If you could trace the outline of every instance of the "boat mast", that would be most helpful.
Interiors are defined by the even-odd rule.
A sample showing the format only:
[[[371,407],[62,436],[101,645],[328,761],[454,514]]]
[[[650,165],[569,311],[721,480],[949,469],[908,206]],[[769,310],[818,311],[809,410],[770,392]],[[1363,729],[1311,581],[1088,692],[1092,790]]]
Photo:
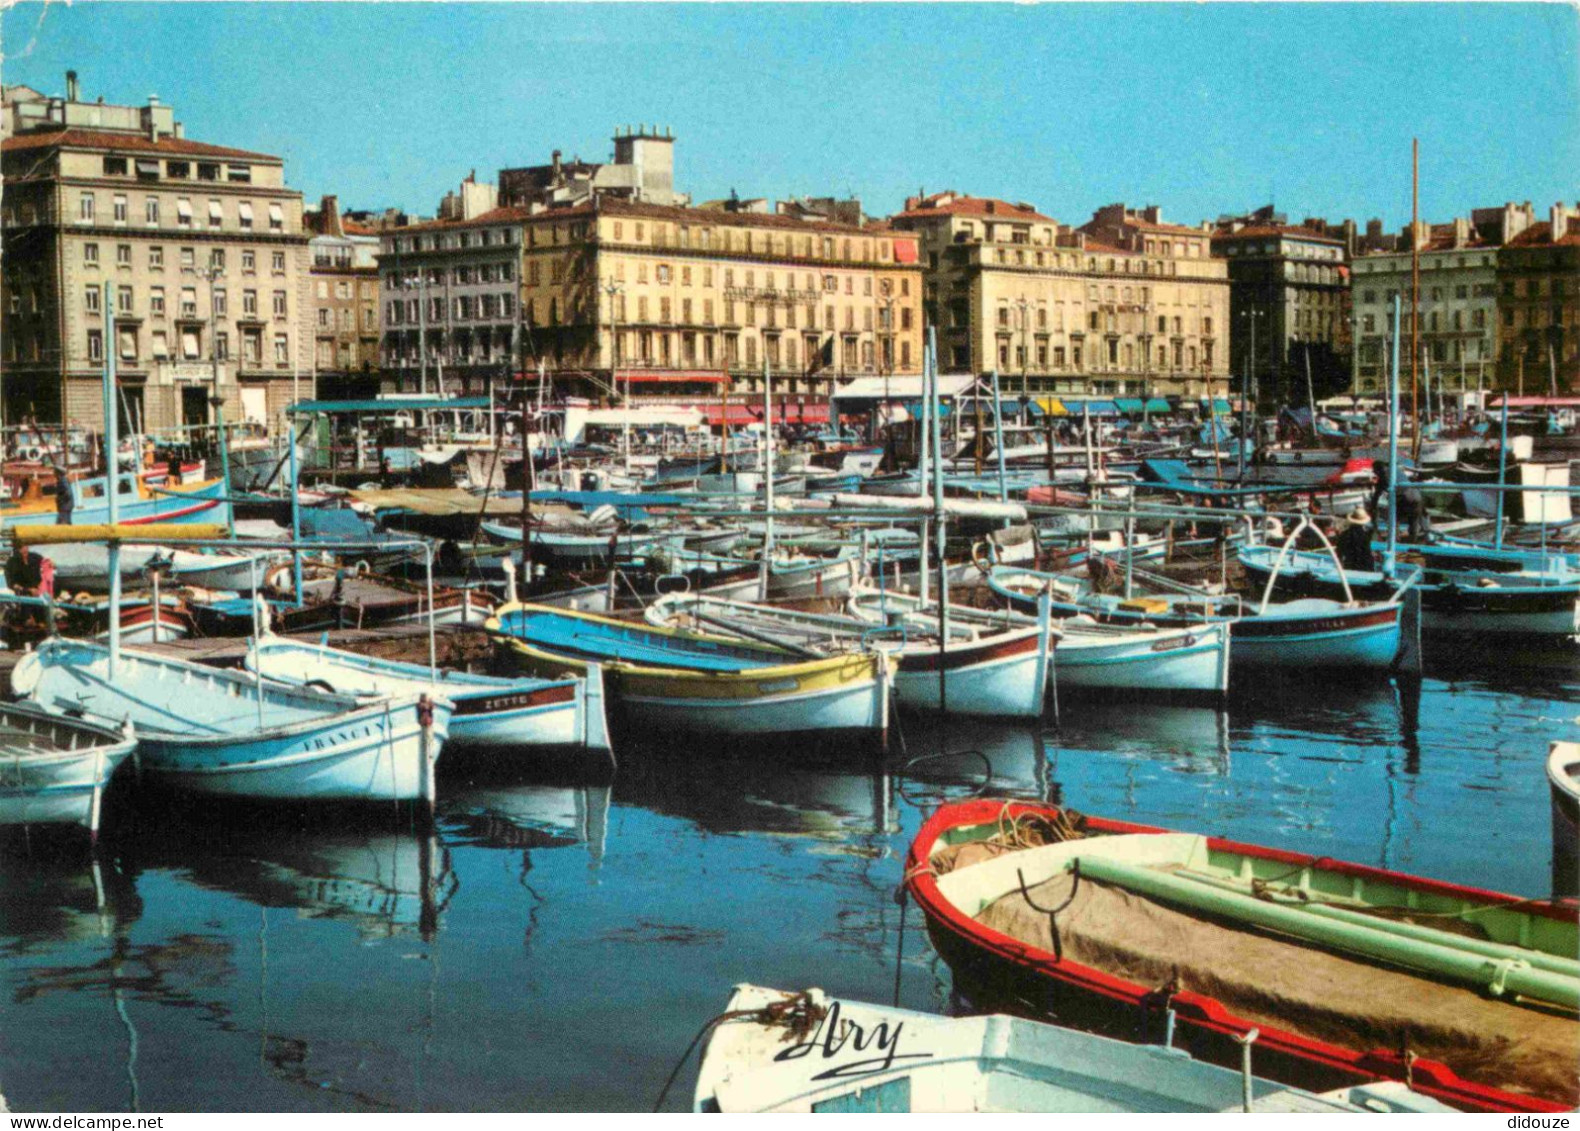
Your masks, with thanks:
[[[940,645],[940,711],[947,717],[947,702],[945,688],[946,665],[941,661],[948,642],[948,608],[949,594],[946,546],[946,524],[943,500],[943,465],[939,455],[942,449],[941,400],[938,375],[936,347],[936,327],[929,326],[924,361],[924,382],[930,381],[933,402],[928,424],[933,431],[933,493],[935,536],[935,552],[937,560]],[[923,562],[923,572],[925,576],[927,564]]]
[[[119,517],[118,488],[119,463],[118,456],[119,433],[116,397],[116,329],[114,284],[107,282],[103,284],[103,305],[105,321],[103,394],[107,516],[112,536],[107,544],[110,593],[109,604],[109,677],[113,680],[118,672],[121,648],[121,612],[122,586],[120,568],[121,543],[113,535]],[[60,489],[71,490],[69,475]]]
[[[1395,563],[1398,527],[1398,511],[1396,503],[1398,474],[1398,447],[1400,316],[1400,298],[1396,294],[1393,299],[1392,321],[1393,327],[1390,368],[1389,452],[1389,482],[1388,486],[1389,508],[1389,533],[1383,571],[1385,576],[1392,577]]]
[[[765,351],[763,366],[763,401],[764,407],[763,430],[763,462],[765,489],[765,528],[760,575],[760,599],[766,601],[769,596],[771,565],[774,542],[774,479],[771,382],[769,366]]]
[[[1007,501],[1006,462],[1002,416],[1002,404],[999,372],[996,366],[992,371],[992,388],[994,404],[994,442],[997,455],[998,487],[998,496],[1001,501]],[[1051,463],[1053,456],[1053,443],[1051,429],[1049,435],[1049,458]],[[1050,474],[1050,486],[1054,478]]]
[[[1419,178],[1419,139],[1412,139],[1412,209],[1411,242],[1412,297],[1411,316],[1411,348],[1412,434],[1413,458],[1419,462],[1421,442],[1420,393],[1417,368],[1420,347],[1419,336],[1420,271],[1419,252],[1419,215],[1418,200]]]

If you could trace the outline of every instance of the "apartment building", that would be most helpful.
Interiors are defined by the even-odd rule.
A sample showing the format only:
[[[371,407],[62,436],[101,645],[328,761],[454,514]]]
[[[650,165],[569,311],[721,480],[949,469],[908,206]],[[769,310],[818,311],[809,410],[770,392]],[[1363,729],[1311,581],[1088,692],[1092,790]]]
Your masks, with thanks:
[[[448,305],[428,301],[435,318],[411,334],[411,321],[386,327],[386,347],[409,350],[426,333],[430,351],[453,349],[463,333],[490,318],[481,295],[467,316],[453,294],[463,276],[474,278],[492,262],[491,281],[514,255],[519,273],[518,359],[529,370],[542,361],[560,380],[560,389],[599,397],[625,393],[683,398],[712,395],[727,378],[737,393],[759,389],[765,363],[782,394],[824,396],[839,375],[918,372],[921,364],[921,275],[914,237],[879,226],[857,226],[791,216],[676,207],[602,195],[570,208],[501,208],[470,220],[438,221],[385,235],[387,251],[379,260],[388,289],[396,256],[429,272],[427,288],[450,287]]]
[[[377,230],[342,216],[336,196],[324,196],[317,211],[304,214],[304,225],[310,234],[314,350],[312,368],[316,395],[332,399],[376,396],[381,389],[381,336],[378,256],[381,244]]]
[[[1327,232],[1321,222],[1293,225],[1269,206],[1245,216],[1220,219],[1210,241],[1213,255],[1226,261],[1230,282],[1229,343],[1235,379],[1247,378],[1266,401],[1283,404],[1305,402],[1308,372],[1312,389],[1319,396],[1328,396],[1349,386],[1351,358],[1349,327],[1349,271],[1344,237]]]
[[[1412,371],[1419,377],[1423,366],[1448,388],[1473,390],[1488,387],[1497,379],[1498,267],[1501,247],[1535,222],[1529,203],[1477,210],[1446,223],[1406,225],[1388,248],[1356,256],[1352,264],[1353,346],[1354,392],[1373,395],[1386,390],[1390,350],[1392,299],[1400,297],[1401,385],[1408,388]],[[1420,308],[1415,333],[1421,352],[1411,359],[1413,277],[1412,240],[1420,274]]]
[[[121,414],[127,427],[151,431],[212,422],[211,399],[222,399],[227,420],[275,421],[289,401],[301,374],[308,369],[309,256],[300,195],[287,187],[280,157],[190,140],[168,107],[151,98],[143,107],[80,102],[73,73],[63,99],[7,90],[5,139],[0,154],[6,188],[0,218],[4,231],[4,267],[0,274],[0,362],[6,415],[103,427],[102,373],[107,349],[116,354]]]
[[[925,266],[925,314],[938,328],[941,359],[946,368],[983,374],[997,367],[1005,391],[1023,394],[1130,395],[1205,394],[1215,381],[1220,392],[1227,373],[1228,276],[1223,262],[1211,258],[1206,230],[1164,224],[1156,208],[1135,214],[1120,203],[1097,211],[1087,224],[1076,230],[1040,213],[1030,204],[946,192],[907,199],[905,210],[890,219],[894,228],[917,233]]]
[[[1498,253],[1496,271],[1498,298],[1498,377],[1501,388],[1521,392],[1573,395],[1580,387],[1580,202],[1573,206],[1558,202],[1550,208],[1548,221],[1531,223],[1507,241]]]

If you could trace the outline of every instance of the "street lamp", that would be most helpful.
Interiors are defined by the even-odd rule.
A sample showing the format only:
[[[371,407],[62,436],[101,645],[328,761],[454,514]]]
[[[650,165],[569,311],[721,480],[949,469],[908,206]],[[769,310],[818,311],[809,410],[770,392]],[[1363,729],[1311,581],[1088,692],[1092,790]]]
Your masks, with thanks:
[[[1029,357],[1028,345],[1029,315],[1030,302],[1022,295],[1015,303],[1020,312],[1022,377],[1021,392],[1021,397],[1029,397],[1029,383],[1027,372]]]

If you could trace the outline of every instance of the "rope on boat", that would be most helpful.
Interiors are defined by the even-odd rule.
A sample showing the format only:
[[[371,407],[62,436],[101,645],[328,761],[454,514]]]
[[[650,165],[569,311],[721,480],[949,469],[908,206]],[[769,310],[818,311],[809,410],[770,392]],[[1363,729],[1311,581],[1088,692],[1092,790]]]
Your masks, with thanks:
[[[746,1020],[760,1025],[785,1028],[782,1043],[804,1042],[829,1013],[828,1007],[813,1000],[810,990],[784,993],[782,999],[756,1009],[726,1011],[707,1021],[697,1032],[670,1074],[652,1109],[655,1113],[660,1110],[673,1084],[699,1044],[716,1026],[729,1021]]]

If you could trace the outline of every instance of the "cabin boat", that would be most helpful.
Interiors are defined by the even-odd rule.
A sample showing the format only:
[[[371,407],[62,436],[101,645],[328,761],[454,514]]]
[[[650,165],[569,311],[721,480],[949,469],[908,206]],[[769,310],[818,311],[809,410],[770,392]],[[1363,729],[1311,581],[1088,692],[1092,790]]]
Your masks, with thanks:
[[[110,649],[93,642],[52,639],[22,659],[12,674],[13,690],[56,714],[137,726],[140,768],[177,789],[213,796],[270,801],[403,801],[433,798],[433,769],[448,729],[452,708],[449,700],[419,694],[368,700],[352,695],[289,687],[255,677],[128,649],[112,660]]]
[[[41,824],[75,824],[97,833],[103,793],[118,766],[132,754],[137,744],[135,731],[129,723],[120,728],[101,726],[49,713],[30,703],[0,705],[0,826],[29,826]]]
[[[908,854],[905,886],[924,914],[934,947],[952,968],[956,989],[982,1010],[1013,1003],[1020,1011],[1133,1039],[1171,1025],[1176,1043],[1201,1060],[1236,1064],[1245,1038],[1255,1029],[1258,1064],[1273,1079],[1320,1090],[1386,1079],[1409,1080],[1416,1090],[1460,1109],[1480,1111],[1572,1110],[1580,1096],[1573,1055],[1580,1039],[1580,914],[1575,909],[1339,861],[1078,814],[1042,804],[980,799],[942,807],[920,830]]]
[[[592,665],[602,664],[610,694],[626,718],[647,728],[706,734],[779,735],[820,732],[867,732],[887,737],[892,669],[887,657],[878,651],[809,660],[787,650],[725,637],[657,627],[580,612],[526,604],[506,604],[484,625],[505,657],[529,673],[551,678],[567,673],[585,677]]]
[[[152,489],[140,473],[122,472],[116,475],[118,522],[127,525],[158,523],[224,523],[229,515],[223,480],[216,478]],[[72,480],[69,484],[74,500],[72,523],[78,525],[100,524],[109,522],[107,478],[103,475]],[[44,485],[36,497],[26,497],[19,502],[0,505],[0,527],[22,524],[54,525],[58,518],[52,485]]]
[[[1450,1112],[1454,1109],[1394,1082],[1359,1085],[1317,1094],[1195,1059],[1182,1049],[1160,1045],[1139,1045],[1009,1015],[946,1017],[830,997],[818,988],[797,994],[740,984],[704,1048],[693,1099],[696,1112],[894,1113],[1003,1113],[1240,1112]]]

